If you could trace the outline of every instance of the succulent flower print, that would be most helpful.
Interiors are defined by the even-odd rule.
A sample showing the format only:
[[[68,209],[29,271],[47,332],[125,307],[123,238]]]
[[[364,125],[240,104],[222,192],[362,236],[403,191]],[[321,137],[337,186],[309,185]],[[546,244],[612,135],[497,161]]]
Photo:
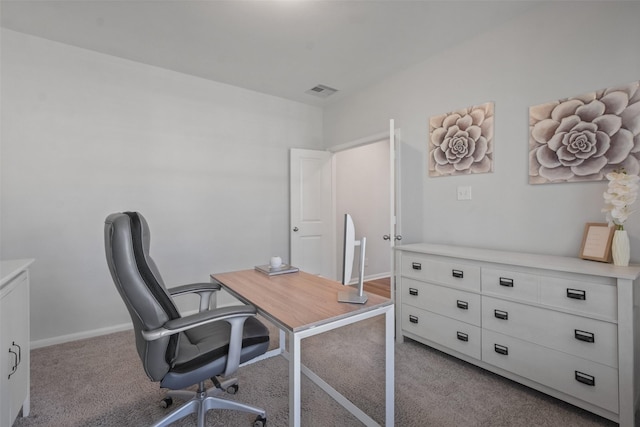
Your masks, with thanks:
[[[605,180],[607,174],[617,169],[623,169],[634,176],[640,173],[640,80],[630,84],[601,90],[575,97],[530,107],[529,114],[530,121],[529,158],[529,182],[533,184],[563,182]]]
[[[429,141],[429,176],[435,176],[459,175],[475,173],[493,172],[493,128],[494,104],[490,102],[481,105],[475,106],[436,116],[431,117],[429,121],[430,136]]]

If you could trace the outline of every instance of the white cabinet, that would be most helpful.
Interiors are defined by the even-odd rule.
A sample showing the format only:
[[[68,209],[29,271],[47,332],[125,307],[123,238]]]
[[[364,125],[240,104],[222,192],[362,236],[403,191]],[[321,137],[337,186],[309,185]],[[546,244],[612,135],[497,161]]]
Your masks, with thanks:
[[[636,308],[640,303],[640,266],[621,267],[573,258],[509,252],[441,245],[414,244],[397,246],[396,335],[399,341],[407,337],[603,416],[626,426],[634,426],[635,403],[640,399],[640,358],[634,347],[640,342]]]
[[[14,261],[2,261],[0,265],[1,282],[0,287],[0,427],[11,427],[22,408],[22,416],[28,416],[30,408],[30,344],[29,321],[29,273],[27,269],[34,260],[16,260]]]

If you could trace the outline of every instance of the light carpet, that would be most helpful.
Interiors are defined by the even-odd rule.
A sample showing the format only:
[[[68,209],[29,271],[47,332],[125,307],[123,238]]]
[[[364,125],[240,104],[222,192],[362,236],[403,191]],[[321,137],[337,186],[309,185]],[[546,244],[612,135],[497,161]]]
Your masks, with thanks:
[[[132,330],[118,333],[32,350],[31,397],[31,413],[29,417],[18,419],[14,427],[59,426],[146,426],[159,419],[170,409],[160,408],[159,403],[165,392],[147,378],[135,351]],[[395,347],[395,426],[581,426],[615,426],[612,422],[415,342],[408,340]],[[379,423],[384,423],[384,317],[375,318],[302,340],[302,359],[305,364]],[[225,397],[266,408],[269,427],[288,426],[288,362],[279,356],[240,368],[238,374],[240,388],[237,394]],[[302,388],[302,426],[358,426],[362,424],[303,375]],[[251,426],[255,416],[235,411],[209,411],[207,426]],[[195,426],[195,417],[191,416],[177,422],[176,426]],[[272,346],[277,344],[277,333],[272,326]]]

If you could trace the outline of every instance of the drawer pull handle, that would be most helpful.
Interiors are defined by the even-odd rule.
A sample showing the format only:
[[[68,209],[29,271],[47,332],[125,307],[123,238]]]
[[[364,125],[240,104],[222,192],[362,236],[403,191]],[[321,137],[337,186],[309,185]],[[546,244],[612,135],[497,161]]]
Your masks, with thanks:
[[[494,310],[494,316],[499,319],[504,320],[508,320],[508,312],[500,310]]]
[[[509,287],[513,287],[514,285],[514,280],[509,278],[500,277],[499,280],[499,282],[500,286]]]
[[[463,278],[463,271],[461,270],[452,270],[452,276],[455,278]]]
[[[413,288],[409,288],[409,294],[413,296],[418,296],[418,289]]]
[[[418,318],[417,316],[409,315],[409,319],[410,323],[412,323],[417,324],[418,322]]]
[[[591,386],[595,386],[595,377],[578,371],[575,371],[575,380],[581,383]]]
[[[417,270],[421,270],[421,263],[416,262],[412,262],[412,269]]]
[[[457,339],[464,342],[468,342],[468,334],[464,333],[458,331],[457,334]]]
[[[457,307],[464,310],[468,310],[468,302],[460,300],[457,300]]]
[[[9,353],[13,355],[14,360],[10,371],[7,378],[10,379],[12,375],[14,375],[16,373],[18,366],[19,363],[18,358],[18,354],[14,351],[10,349],[9,348]]]
[[[21,346],[15,343],[15,341],[12,342],[12,347],[17,347],[18,351],[17,356],[18,354],[18,364],[22,363],[21,362]]]
[[[595,341],[595,337],[594,333],[575,329],[574,331],[574,335],[576,339],[582,341],[590,343],[594,343]]]
[[[566,294],[568,298],[580,300],[586,300],[586,291],[582,290],[567,288]]]
[[[497,353],[504,355],[508,355],[508,347],[497,344],[494,344],[494,351]]]

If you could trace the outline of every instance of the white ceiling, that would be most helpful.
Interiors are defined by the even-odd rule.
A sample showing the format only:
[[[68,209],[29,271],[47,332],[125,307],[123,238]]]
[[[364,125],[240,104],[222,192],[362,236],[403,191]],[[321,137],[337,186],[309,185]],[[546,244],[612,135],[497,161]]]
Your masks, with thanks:
[[[265,0],[259,1],[121,0],[0,0],[0,14],[2,27],[56,41],[313,105],[321,106],[354,93],[398,71],[406,68],[529,10],[541,3],[532,1],[371,1]],[[318,83],[338,89],[337,93],[325,99],[304,93]],[[464,59],[452,66],[473,68]]]

